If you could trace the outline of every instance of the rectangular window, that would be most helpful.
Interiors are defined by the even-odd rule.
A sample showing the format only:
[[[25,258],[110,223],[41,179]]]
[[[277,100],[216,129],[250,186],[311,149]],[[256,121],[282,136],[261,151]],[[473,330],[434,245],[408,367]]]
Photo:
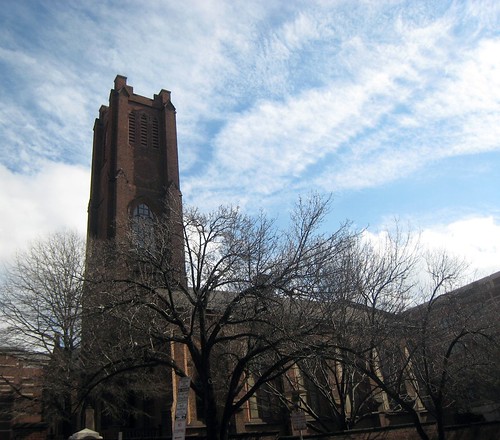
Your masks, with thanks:
[[[132,112],[129,115],[129,144],[133,146],[134,144],[135,146],[136,136],[136,121],[135,114],[136,113]]]
[[[148,124],[147,117],[144,115],[141,116],[140,127],[140,142],[141,146],[146,147],[147,147],[148,141]]]
[[[159,124],[157,119],[155,117],[152,121],[152,147],[155,148],[159,148]]]

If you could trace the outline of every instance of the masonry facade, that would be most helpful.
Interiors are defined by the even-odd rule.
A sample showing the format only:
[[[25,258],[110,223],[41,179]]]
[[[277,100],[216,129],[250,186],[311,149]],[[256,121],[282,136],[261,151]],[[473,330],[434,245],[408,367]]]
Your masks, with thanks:
[[[48,427],[44,421],[42,403],[41,405],[43,372],[46,359],[39,355],[19,350],[1,348],[0,353],[0,440],[22,439],[29,440],[42,440],[47,437]]]
[[[88,239],[110,240],[118,238],[127,231],[131,219],[136,218],[147,219],[155,216],[170,215],[172,222],[180,224],[181,202],[178,162],[176,126],[176,112],[170,98],[170,91],[162,90],[151,99],[133,93],[133,88],[127,84],[126,77],[118,75],[110,92],[109,105],[101,107],[94,126],[94,134],[91,189],[88,216]],[[183,260],[183,246],[173,246],[179,265]]]

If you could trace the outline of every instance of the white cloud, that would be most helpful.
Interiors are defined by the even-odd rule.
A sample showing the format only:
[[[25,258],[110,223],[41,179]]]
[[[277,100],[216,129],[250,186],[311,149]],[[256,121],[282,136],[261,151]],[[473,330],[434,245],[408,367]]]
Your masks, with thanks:
[[[278,190],[306,172],[309,166],[316,164],[364,131],[375,126],[383,115],[390,111],[394,104],[392,96],[402,99],[409,91],[396,84],[393,78],[402,72],[399,60],[395,60],[385,71],[373,72],[361,83],[350,84],[335,82],[323,89],[306,91],[283,102],[262,101],[246,113],[233,115],[214,141],[216,150],[214,165],[217,171],[210,172],[206,183],[200,181],[200,185],[217,185],[217,179],[230,180],[236,189],[265,194]],[[360,156],[361,161],[362,151],[352,153]],[[245,178],[249,170],[253,171],[252,175]],[[322,176],[323,185],[326,179]]]
[[[16,251],[22,249],[29,241],[58,230],[67,228],[76,230],[84,236],[86,231],[86,215],[89,192],[90,173],[86,168],[58,163],[45,162],[37,173],[32,175],[15,174],[0,164],[0,179],[2,183],[0,191],[0,204],[3,208],[2,219],[0,226],[0,263],[9,263]]]
[[[500,254],[500,218],[496,218],[492,216],[476,216],[456,220],[450,223],[430,226],[423,229],[421,236],[423,244],[431,248],[440,249],[445,249],[449,252],[465,259],[471,263],[471,269],[477,271],[478,278],[496,272],[500,270],[500,261],[497,259]]]
[[[344,3],[337,6],[317,3],[310,7],[290,7],[280,15],[278,4],[264,2],[235,6],[230,3],[194,2],[188,7],[174,3],[152,4],[131,14],[128,8],[113,9],[115,26],[106,26],[112,5],[97,5],[90,16],[82,6],[51,7],[51,14],[58,25],[42,39],[43,53],[37,55],[33,72],[27,72],[38,91],[38,103],[45,111],[44,119],[49,139],[59,147],[54,149],[45,139],[36,141],[29,150],[42,155],[68,145],[82,158],[90,157],[90,146],[82,154],[81,145],[91,145],[91,120],[111,83],[103,78],[119,73],[127,74],[137,93],[149,95],[154,84],[163,84],[174,92],[174,101],[179,111],[179,133],[182,169],[187,173],[204,163],[205,177],[190,182],[190,186],[216,189],[228,183],[236,190],[259,195],[269,195],[286,187],[296,189],[312,167],[317,167],[315,184],[330,190],[376,186],[415,171],[415,157],[427,153],[419,166],[442,155],[463,154],[467,148],[496,148],[498,135],[487,128],[493,124],[492,106],[498,99],[498,69],[493,56],[497,48],[486,41],[475,51],[466,46],[457,54],[453,27],[459,16],[456,7],[440,18],[423,20],[430,11],[418,10],[419,21],[395,13],[389,20],[382,15],[386,7],[370,3],[363,5],[364,19],[359,21]],[[466,112],[459,125],[465,139],[450,146],[448,142],[428,156],[428,145],[404,143],[381,149],[378,145],[392,137],[401,137],[409,126],[416,131],[437,129],[429,124],[439,116],[453,118],[450,108]],[[490,106],[490,118],[464,110],[473,103]],[[3,50],[4,56],[19,67],[33,62],[34,53],[15,62],[12,51]],[[224,121],[215,139],[207,132],[209,124]],[[88,62],[94,72],[91,76],[80,74],[79,62]],[[30,138],[18,130],[19,144],[31,145]],[[400,105],[416,108],[398,115],[394,109]],[[446,134],[445,129],[437,141],[430,136],[425,142],[438,144]],[[213,148],[208,167],[202,152]],[[317,81],[315,87],[302,80],[307,78]],[[272,26],[269,20],[277,18],[279,26]],[[63,55],[73,54],[69,64]],[[445,62],[448,74],[441,78]],[[392,118],[391,125],[382,120],[388,116]],[[348,147],[340,154],[336,153],[341,146]],[[398,10],[403,5],[397,2],[393,6]],[[132,19],[135,32],[129,32]],[[48,52],[57,43],[55,53]],[[374,19],[379,28],[370,26]]]
[[[464,154],[499,149],[500,128],[497,122],[500,109],[500,57],[496,54],[500,53],[500,39],[485,39],[472,49],[462,51],[458,61],[447,66],[446,75],[439,83],[439,87],[414,106],[413,112],[422,127],[432,127],[432,125],[447,125],[452,124],[455,131],[449,133],[453,140],[443,148],[437,149],[435,155],[443,157],[451,155]]]
[[[463,273],[464,279],[472,277],[478,279],[496,272],[500,270],[500,263],[498,259],[500,252],[500,217],[475,215],[469,217],[459,218],[441,223],[429,224],[419,230],[415,228],[415,220],[406,225],[397,223],[400,232],[404,234],[409,232],[414,246],[418,246],[420,252],[432,251],[445,252],[450,256],[466,262],[470,265],[469,273]],[[364,232],[364,237],[375,244],[383,244],[388,231],[394,231],[396,224],[390,221],[377,227]],[[420,270],[425,270],[423,266]]]
[[[484,40],[475,49],[462,51],[458,61],[452,53],[442,54],[440,49],[431,58],[411,59],[411,65],[399,67],[406,72],[400,77],[398,70],[389,61],[383,71],[393,81],[405,77],[406,86],[395,86],[389,82],[389,86],[382,88],[392,106],[403,105],[409,110],[401,114],[393,113],[391,106],[380,108],[382,112],[389,110],[385,115],[391,116],[391,122],[377,128],[369,137],[359,142],[354,141],[355,152],[345,156],[343,161],[332,166],[316,180],[317,184],[329,189],[347,189],[372,187],[409,175],[427,164],[450,157],[500,149],[500,126],[498,122],[500,111],[500,57],[493,55],[500,52],[500,40]],[[443,64],[443,56],[447,74],[438,79],[433,75],[409,84],[407,72],[416,72],[420,78],[427,69],[439,69]],[[376,114],[365,104],[361,109],[361,113]],[[432,45],[427,42],[433,48],[442,38],[440,29]],[[404,59],[408,53],[407,48],[401,47]]]

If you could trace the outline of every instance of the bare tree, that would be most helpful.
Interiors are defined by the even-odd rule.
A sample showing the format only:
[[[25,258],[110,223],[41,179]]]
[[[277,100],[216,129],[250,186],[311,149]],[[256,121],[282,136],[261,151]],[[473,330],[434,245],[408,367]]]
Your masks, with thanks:
[[[318,349],[300,363],[302,371],[310,386],[308,393],[321,395],[323,401],[314,408],[304,397],[302,407],[317,421],[313,427],[323,431],[331,429],[350,429],[366,417],[371,417],[375,412],[388,410],[388,399],[381,382],[382,370],[380,349],[384,346],[384,354],[388,353],[386,347],[400,346],[399,334],[397,330],[398,316],[408,304],[411,290],[414,284],[414,272],[418,263],[417,242],[410,233],[405,233],[397,226],[394,231],[383,235],[383,240],[376,242],[367,240],[361,236],[356,237],[324,271],[316,291],[318,304],[320,304],[322,325],[327,331],[327,336],[318,341]]]
[[[492,314],[485,315],[483,295],[480,291],[471,296],[450,292],[463,282],[466,268],[463,262],[443,254],[434,254],[430,259],[428,253],[422,252],[410,235],[397,233],[394,237],[389,235],[385,246],[361,246],[344,274],[353,274],[342,280],[342,289],[332,283],[330,323],[332,330],[331,350],[322,352],[322,362],[338,362],[345,368],[352,368],[369,378],[380,397],[381,411],[398,410],[406,413],[411,417],[422,440],[430,438],[423,426],[427,412],[435,420],[440,440],[445,438],[444,427],[446,408],[456,403],[457,397],[471,378],[486,377],[483,372],[489,367],[491,372],[495,346]],[[338,291],[347,293],[348,306],[344,311],[340,306]],[[428,298],[425,303],[416,307],[409,307],[413,298]],[[430,282],[422,284],[424,273],[428,273]],[[491,299],[488,308],[494,305]],[[498,300],[495,307],[498,311]]]
[[[345,361],[351,354],[338,347],[338,358],[334,359],[320,350],[298,363],[300,380],[291,380],[287,375],[288,387],[293,389],[295,394],[287,398],[285,394],[278,393],[288,406],[296,405],[308,415],[314,422],[309,422],[309,427],[313,430],[325,433],[349,430],[353,428],[363,419],[371,416],[377,412],[379,406],[378,397],[381,392],[379,388],[372,385],[368,375],[358,370],[354,365],[354,357],[351,356],[351,362]],[[296,402],[291,399],[295,396]]]
[[[32,354],[38,358],[43,357],[45,361],[45,371],[43,375],[43,404],[46,420],[62,423],[63,434],[67,436],[71,433],[71,422],[74,406],[72,400],[72,396],[78,381],[80,369],[78,355],[81,340],[82,296],[84,265],[84,241],[74,232],[59,232],[34,243],[26,252],[18,254],[14,262],[6,271],[0,292],[0,319],[3,324],[0,330],[3,345]]]
[[[455,290],[462,284],[467,267],[466,263],[441,252],[427,255],[427,271],[430,281],[426,289],[429,293],[427,302],[408,311],[406,317],[411,326],[411,332],[407,332],[406,338],[407,358],[411,364],[412,382],[415,395],[436,422],[438,439],[445,440],[445,431],[446,413],[463,410],[460,406],[464,404],[469,405],[471,386],[481,382],[493,385],[491,372],[495,370],[494,354],[498,352],[496,339],[498,330],[495,326],[497,320],[494,310],[499,310],[499,299],[489,295],[488,287],[477,285],[475,292]]]
[[[453,321],[456,332],[437,324],[439,295],[449,290],[463,272],[461,265],[446,259],[434,261],[426,267],[433,284],[416,291],[421,274],[422,257],[416,239],[398,229],[385,237],[383,244],[363,241],[345,225],[333,234],[320,234],[319,229],[327,207],[321,199],[314,198],[299,203],[292,216],[290,228],[283,232],[264,216],[249,217],[232,208],[222,208],[206,216],[193,209],[186,212],[181,227],[161,218],[134,225],[125,240],[112,242],[110,252],[97,252],[110,258],[103,266],[104,280],[97,283],[90,303],[100,320],[97,331],[115,335],[110,338],[94,338],[109,366],[132,369],[147,365],[164,365],[180,376],[192,376],[192,388],[197,395],[199,415],[206,424],[208,438],[227,438],[231,422],[240,408],[256,393],[278,394],[282,402],[290,403],[290,396],[274,385],[293,367],[300,367],[309,381],[324,397],[338,426],[351,427],[376,406],[380,412],[399,410],[411,416],[421,439],[430,438],[424,428],[422,415],[426,409],[438,422],[438,431],[442,432],[442,410],[449,402],[464,366],[456,355],[459,349],[487,355],[481,344],[490,337],[482,326],[484,322],[472,319],[478,313],[458,314]],[[173,261],[172,244],[182,239],[185,249],[185,267]],[[409,309],[412,294],[421,298],[430,291],[430,299],[424,306]],[[312,415],[315,409],[305,401]]]
[[[346,224],[332,234],[321,234],[320,227],[327,212],[327,203],[314,195],[308,200],[299,202],[292,214],[290,228],[282,232],[263,215],[250,217],[233,208],[221,208],[206,216],[194,209],[185,212],[182,228],[186,259],[187,281],[179,276],[185,271],[173,262],[170,250],[179,228],[163,219],[156,219],[149,234],[137,233],[137,225],[127,241],[114,244],[115,276],[105,292],[98,293],[93,303],[113,319],[121,321],[121,328],[129,330],[128,342],[145,357],[173,368],[178,376],[192,376],[192,388],[197,396],[201,415],[206,425],[207,437],[211,439],[227,439],[232,420],[241,407],[260,389],[280,376],[301,359],[308,356],[318,340],[324,338],[324,329],[318,316],[319,312],[317,290],[326,269],[350,244],[353,236]],[[187,369],[185,359],[179,359],[172,347],[185,347],[192,367]]]

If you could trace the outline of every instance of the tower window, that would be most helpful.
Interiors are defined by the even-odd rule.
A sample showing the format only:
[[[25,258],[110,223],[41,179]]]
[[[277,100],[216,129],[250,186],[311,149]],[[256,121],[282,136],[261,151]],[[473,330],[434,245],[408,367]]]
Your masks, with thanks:
[[[135,207],[132,213],[132,231],[135,239],[137,243],[140,247],[148,247],[152,245],[153,241],[153,217],[152,212],[148,205],[140,203]]]
[[[140,134],[140,142],[141,146],[146,147],[147,147],[148,142],[148,121],[146,115],[143,114],[141,117]]]
[[[131,145],[135,145],[136,137],[136,116],[134,112],[129,113],[129,144]]]
[[[132,146],[139,145],[144,148],[151,147],[158,149],[160,145],[160,124],[157,118],[139,111],[132,111],[129,115],[129,144]]]
[[[152,214],[150,209],[148,205],[144,204],[139,204],[134,208],[133,217],[136,218],[152,218]]]
[[[152,123],[152,144],[153,148],[159,148],[159,124],[157,119],[155,118],[153,118]]]

